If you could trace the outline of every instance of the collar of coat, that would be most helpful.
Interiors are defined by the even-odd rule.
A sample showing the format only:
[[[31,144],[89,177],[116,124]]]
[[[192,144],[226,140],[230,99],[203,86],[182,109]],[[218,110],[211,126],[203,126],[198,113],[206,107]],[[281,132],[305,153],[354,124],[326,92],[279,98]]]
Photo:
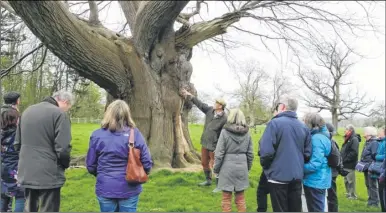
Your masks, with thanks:
[[[214,118],[218,118],[222,117],[225,113],[224,111],[218,112],[217,113],[214,109]]]
[[[225,126],[224,124],[224,129],[225,129],[230,132],[240,135],[244,135],[245,134],[249,131],[249,127],[240,125],[232,124],[226,124]]]
[[[57,101],[52,97],[48,97],[46,98],[41,102],[47,102],[56,106],[59,107],[59,105]]]

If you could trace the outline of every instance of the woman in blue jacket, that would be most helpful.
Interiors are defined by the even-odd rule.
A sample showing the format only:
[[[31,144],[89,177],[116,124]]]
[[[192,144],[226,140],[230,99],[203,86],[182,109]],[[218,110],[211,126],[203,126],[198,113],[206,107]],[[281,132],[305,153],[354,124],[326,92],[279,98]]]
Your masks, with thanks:
[[[9,211],[12,204],[13,199],[15,199],[15,207],[14,212],[23,212],[25,199],[24,194],[24,190],[19,187],[17,183],[17,171],[19,156],[19,152],[14,149],[14,144],[16,132],[17,123],[19,118],[19,112],[14,108],[6,106],[1,107],[1,118],[0,122],[1,126],[1,202],[0,204],[1,208],[1,212],[5,212]]]
[[[146,173],[149,173],[153,164],[152,159],[144,138],[139,130],[135,128],[135,124],[131,117],[129,106],[123,100],[116,100],[109,105],[105,113],[101,128],[93,132],[90,139],[89,149],[87,154],[86,163],[88,172],[96,176],[96,193],[100,206],[102,212],[136,212],[140,193],[142,192],[142,188],[141,184],[128,184],[125,178],[126,174],[126,169],[128,161],[128,146],[130,129],[134,128],[134,147],[140,150],[140,159]]]
[[[326,190],[331,187],[331,180],[332,176],[331,169],[328,165],[327,157],[331,151],[331,142],[329,138],[329,133],[326,126],[324,119],[320,115],[316,113],[310,113],[305,116],[304,121],[306,125],[310,128],[311,132],[312,153],[310,161],[304,165],[304,176],[303,183],[307,206],[309,212],[324,212],[326,195]]]

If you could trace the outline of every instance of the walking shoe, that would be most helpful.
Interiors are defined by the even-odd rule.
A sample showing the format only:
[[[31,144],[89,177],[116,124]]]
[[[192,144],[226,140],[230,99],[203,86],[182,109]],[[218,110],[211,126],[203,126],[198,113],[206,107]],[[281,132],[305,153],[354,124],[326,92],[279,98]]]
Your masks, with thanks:
[[[203,182],[198,184],[200,186],[210,186],[212,182],[210,181],[212,180],[207,180]]]
[[[357,200],[357,197],[355,196],[348,196],[347,198],[350,200]]]

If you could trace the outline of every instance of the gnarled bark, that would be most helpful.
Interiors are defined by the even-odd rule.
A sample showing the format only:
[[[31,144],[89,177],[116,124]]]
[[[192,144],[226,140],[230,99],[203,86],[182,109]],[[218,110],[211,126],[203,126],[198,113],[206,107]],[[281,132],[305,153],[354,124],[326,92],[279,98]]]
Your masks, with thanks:
[[[68,65],[78,71],[81,76],[88,78],[109,92],[108,103],[117,98],[123,99],[129,103],[135,122],[146,139],[156,165],[162,167],[166,166],[185,167],[198,162],[199,157],[195,152],[189,136],[187,123],[185,117],[192,103],[184,103],[179,94],[180,86],[193,87],[189,83],[192,70],[190,62],[191,54],[191,48],[175,47],[175,41],[172,21],[179,13],[187,2],[147,2],[132,6],[127,15],[133,11],[137,14],[135,19],[131,18],[129,22],[135,21],[133,39],[122,38],[100,25],[95,25],[96,17],[91,15],[93,23],[84,20],[80,20],[70,13],[63,3],[51,1],[32,2],[28,1],[9,2],[19,16],[20,15],[32,32],[56,55]],[[149,21],[156,16],[166,16],[158,18],[160,22]],[[150,57],[143,57],[144,52],[148,52]],[[74,159],[74,165],[82,158]],[[148,12],[140,12],[144,10]]]

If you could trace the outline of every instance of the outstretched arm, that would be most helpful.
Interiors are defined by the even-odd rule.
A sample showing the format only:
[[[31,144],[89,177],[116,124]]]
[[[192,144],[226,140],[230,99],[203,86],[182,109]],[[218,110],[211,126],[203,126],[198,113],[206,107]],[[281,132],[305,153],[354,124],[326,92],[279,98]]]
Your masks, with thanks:
[[[204,113],[206,114],[208,111],[212,109],[212,107],[211,107],[206,104],[202,102],[197,98],[193,95],[184,89],[182,89],[182,95],[186,98],[192,101],[197,107],[199,109]]]

